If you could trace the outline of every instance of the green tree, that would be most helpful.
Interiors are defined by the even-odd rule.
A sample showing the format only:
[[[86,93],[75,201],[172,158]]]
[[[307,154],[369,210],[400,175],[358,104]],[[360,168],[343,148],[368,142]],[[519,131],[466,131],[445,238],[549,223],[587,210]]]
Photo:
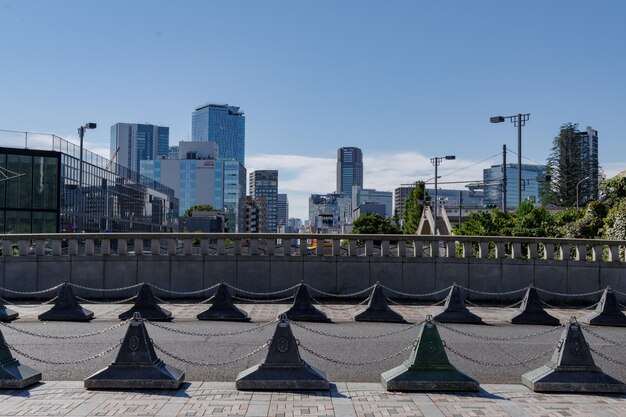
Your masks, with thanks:
[[[212,205],[206,204],[208,205],[195,205],[187,209],[184,214],[185,217],[191,217],[193,212],[196,211],[214,211],[215,209]]]
[[[363,214],[353,221],[352,234],[397,234],[401,233],[398,227],[392,223],[391,219],[385,219],[376,213],[366,213],[368,214]]]
[[[417,230],[422,214],[424,201],[429,199],[425,189],[425,183],[421,181],[416,182],[414,187],[409,194],[404,203],[403,220],[404,220],[403,227],[403,233],[408,234],[414,234]]]
[[[580,133],[578,130],[578,125],[573,123],[567,123],[561,126],[559,133],[554,139],[551,153],[547,160],[546,175],[551,176],[551,181],[543,185],[541,193],[543,205],[553,205],[559,207],[572,207],[576,205],[576,191],[578,183],[585,177],[581,161],[582,155],[582,142]]]

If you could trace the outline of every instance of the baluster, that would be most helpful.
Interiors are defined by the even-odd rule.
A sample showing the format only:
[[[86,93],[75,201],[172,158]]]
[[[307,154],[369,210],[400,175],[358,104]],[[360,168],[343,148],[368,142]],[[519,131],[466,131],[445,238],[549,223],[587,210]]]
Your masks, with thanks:
[[[167,254],[171,256],[174,255],[176,255],[176,251],[177,241],[175,238],[168,238],[167,241]]]
[[[398,257],[406,257],[406,241],[402,240],[399,240],[397,244],[397,253]]]
[[[618,262],[620,261],[619,252],[619,245],[611,244],[609,246],[609,257],[608,261],[611,262]]]
[[[101,255],[110,255],[111,253],[111,244],[110,239],[107,239],[103,238],[100,245],[101,247]],[[57,241],[53,241],[53,253],[54,251],[54,243]]]
[[[391,254],[389,252],[390,244],[389,240],[383,240],[381,243],[381,256],[386,257],[387,257]]]
[[[27,256],[29,252],[29,241],[24,239],[22,239],[18,241],[18,246],[19,256]]]
[[[224,255],[226,254],[225,243],[225,239],[223,238],[218,238],[217,241],[217,255]]]
[[[587,255],[587,246],[584,244],[577,244],[576,247],[576,255],[575,259],[579,261],[586,261]]]
[[[357,241],[353,239],[349,239],[349,256],[357,256]]]
[[[479,241],[479,258],[484,259],[488,258],[489,256],[489,242],[483,241]]]
[[[184,239],[183,240],[183,254],[189,256],[187,255],[192,255],[192,249],[193,243],[192,239],[186,238]]]
[[[530,242],[532,243],[528,243],[528,259],[533,260],[537,259],[538,251],[538,246],[536,242]]]
[[[127,239],[123,238],[125,239],[118,239],[118,249],[117,251],[118,255],[127,255],[128,253],[127,243]]]
[[[133,241],[134,248],[134,252],[135,256],[143,255],[144,247],[144,242],[143,238],[135,238]]]
[[[333,239],[332,242],[332,255],[335,256],[340,256],[341,254],[341,240],[339,239]]]
[[[522,259],[523,257],[521,247],[521,243],[519,242],[513,242],[512,245],[511,254],[511,258],[514,259]]]
[[[253,238],[249,240],[250,255],[257,255],[259,254],[258,245],[258,239]]]
[[[495,242],[496,246],[496,251],[495,253],[496,259],[502,259],[506,257],[505,248],[505,243],[503,242]]]
[[[68,254],[71,255],[78,255],[78,243],[77,239],[70,239],[68,242]]]
[[[85,251],[85,255],[94,255],[95,251],[94,239],[85,239],[85,243],[84,245]]]
[[[462,244],[462,257],[465,258],[473,258],[473,246],[471,241],[463,241]]]
[[[160,239],[151,239],[150,249],[151,255],[160,255]]]
[[[36,245],[35,243],[36,249],[36,254],[41,256],[45,255],[45,241],[40,239],[38,240],[36,240]]]

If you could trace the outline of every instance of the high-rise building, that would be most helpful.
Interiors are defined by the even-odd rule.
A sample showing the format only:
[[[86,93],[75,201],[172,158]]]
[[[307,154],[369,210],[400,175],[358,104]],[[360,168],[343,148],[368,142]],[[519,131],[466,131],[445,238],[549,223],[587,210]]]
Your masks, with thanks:
[[[154,160],[160,157],[167,157],[169,153],[169,127],[144,124],[117,123],[111,127],[110,142],[110,158],[118,164],[135,172],[139,172],[140,168],[140,161],[145,160]]]
[[[266,201],[267,207],[266,211],[267,219],[266,223],[268,232],[273,233],[277,232],[278,187],[278,170],[257,170],[249,174],[249,195],[256,200],[263,199]]]
[[[393,192],[381,191],[373,189],[365,189],[360,186],[356,185],[352,187],[352,207],[353,213],[360,206],[364,204],[379,204],[384,206],[384,210],[382,212],[381,217],[386,218],[393,216],[392,206],[393,202]]]
[[[363,186],[363,158],[361,149],[354,147],[342,147],[337,150],[337,161],[336,184],[336,192],[345,194],[351,198],[352,196],[352,186]]]
[[[411,191],[414,187],[408,186],[402,186],[394,189],[394,213],[397,213],[398,219],[403,219],[404,207],[405,202],[409,195]]]
[[[233,159],[245,166],[245,118],[244,114],[239,107],[220,104],[211,103],[196,108],[192,115],[192,141],[209,141],[218,143],[220,159]]]
[[[579,135],[581,143],[581,179],[589,177],[588,179],[581,182],[579,186],[579,203],[582,207],[586,202],[593,200],[597,200],[599,196],[599,176],[598,153],[598,132],[588,125],[585,131],[581,131]]]
[[[285,226],[289,217],[289,203],[287,194],[278,194],[277,209],[277,229],[281,226]]]
[[[503,203],[503,189],[504,171],[502,163],[483,170],[484,196],[483,202],[486,207],[496,207],[501,208]],[[521,182],[522,186],[522,201],[530,199],[536,207],[541,203],[540,189],[541,189],[540,183],[545,173],[545,166],[541,165],[522,164],[521,172],[522,176]],[[517,164],[506,164],[506,208],[515,209],[518,207],[517,178]]]
[[[341,193],[330,193],[325,195],[313,194],[309,197],[309,224],[314,232],[331,232],[342,231],[343,227],[351,222],[351,200],[348,195]]]
[[[245,203],[245,233],[267,233],[267,202],[264,198],[256,199],[251,196],[246,196]]]

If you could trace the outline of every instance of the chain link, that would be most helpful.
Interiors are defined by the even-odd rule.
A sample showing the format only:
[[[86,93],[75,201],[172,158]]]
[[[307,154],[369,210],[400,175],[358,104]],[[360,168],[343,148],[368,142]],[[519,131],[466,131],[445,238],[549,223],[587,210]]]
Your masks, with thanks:
[[[494,337],[474,334],[453,328],[442,323],[437,321],[435,321],[438,327],[441,327],[449,331],[465,336],[476,339],[491,341],[507,341],[520,340],[539,336],[551,333],[563,328],[563,325],[559,325],[549,329],[534,333],[519,336],[501,337]]]
[[[556,309],[557,309],[559,308],[553,305],[549,304],[546,302],[542,300],[539,301],[545,306],[549,308]]]
[[[369,302],[370,298],[371,297],[369,297],[357,304],[348,306],[341,307],[337,307],[326,304],[323,303],[316,299],[312,297],[311,298],[314,302],[327,309],[339,311],[346,311],[360,306],[365,304],[365,303]]]
[[[613,345],[619,346],[626,347],[626,343],[622,342],[618,342],[607,338],[595,332],[588,326],[581,326],[584,330],[597,338]]]
[[[267,343],[263,344],[253,351],[242,356],[228,361],[212,363],[195,362],[178,356],[170,352],[165,350],[156,344],[157,343],[151,342],[154,348],[166,355],[174,359],[186,364],[195,366],[214,367],[219,366],[226,365],[244,360],[255,355],[260,352],[265,348],[270,345]]]
[[[137,298],[137,295],[133,295],[133,296],[122,300],[114,301],[101,301],[86,299],[78,296],[74,296],[80,301],[82,301],[87,303],[98,304],[120,304],[128,302],[133,300]]]
[[[31,336],[36,337],[47,339],[63,340],[78,339],[82,338],[95,336],[106,333],[119,328],[127,324],[129,321],[128,319],[113,326],[97,331],[91,333],[76,335],[63,336],[53,335],[49,335],[20,329],[7,323],[0,322],[0,326],[1,325],[17,332]]]
[[[156,322],[145,319],[143,321],[147,322],[155,327],[168,331],[176,333],[190,336],[207,337],[216,337],[237,335],[246,333],[251,332],[262,329],[278,322],[280,320],[276,320],[265,323],[246,329],[234,331],[218,333],[202,333],[175,329]]]
[[[538,291],[540,291],[548,294],[567,297],[580,297],[593,295],[604,292],[605,290],[603,289],[591,292],[585,293],[564,293],[554,292],[543,289],[536,287],[534,288]]]
[[[0,291],[4,291],[15,294],[22,295],[35,295],[47,293],[57,289],[63,285],[64,284],[59,284],[57,285],[43,290],[35,291],[22,291],[14,290],[2,287],[0,287]]]
[[[297,284],[288,288],[286,288],[282,290],[270,292],[254,292],[242,289],[234,286],[228,283],[226,283],[227,286],[233,290],[237,291],[238,292],[250,295],[254,295],[269,296],[281,294],[287,292],[296,288],[300,286],[300,284]]]
[[[219,286],[221,284],[216,284],[210,287],[204,288],[204,289],[189,291],[182,291],[168,290],[164,288],[158,286],[152,283],[147,284],[158,290],[166,293],[180,295],[193,295],[212,290],[213,289]]]
[[[416,323],[405,327],[381,334],[374,335],[360,336],[351,336],[341,335],[335,334],[313,329],[299,322],[290,321],[290,325],[298,327],[309,332],[323,336],[341,339],[350,340],[362,340],[382,338],[393,335],[401,333],[415,328],[423,323],[423,322]]]
[[[383,285],[381,285],[381,287],[388,291],[389,291],[396,294],[408,297],[423,297],[435,295],[448,291],[449,291],[452,286],[436,291],[428,293],[409,293],[398,291]]]
[[[62,362],[52,361],[35,357],[24,352],[5,342],[3,343],[11,350],[31,360],[42,363],[53,365],[74,365],[84,363],[93,360],[97,359],[111,352],[120,346],[121,346],[122,342],[116,344],[97,354],[84,358],[73,361],[64,361]]]
[[[54,302],[58,299],[58,296],[55,296],[55,297],[51,299],[36,305],[26,305],[13,303],[3,298],[0,298],[0,300],[2,303],[21,308],[37,308],[43,306],[41,305],[46,305],[50,304]]]
[[[129,286],[112,288],[96,288],[84,286],[74,283],[69,282],[68,284],[76,288],[87,290],[105,292],[111,292],[120,291],[137,288],[145,283],[141,282],[143,283],[134,284]]]
[[[355,362],[343,361],[327,357],[312,350],[303,345],[299,344],[300,348],[309,353],[321,359],[334,363],[343,365],[354,366],[360,366],[371,365],[383,362],[391,359],[396,357],[413,348],[416,342],[415,341],[401,350],[383,358],[370,361],[359,362]]]
[[[371,286],[362,290],[353,293],[345,294],[336,294],[325,292],[316,288],[313,287],[308,284],[305,284],[309,289],[318,293],[322,295],[330,297],[345,298],[351,298],[369,291],[374,288],[374,285]]]
[[[465,355],[461,353],[444,343],[444,347],[451,352],[456,355],[462,358],[471,362],[486,366],[501,367],[516,366],[525,364],[534,361],[543,357],[554,351],[554,348],[552,347],[535,356],[528,359],[518,361],[514,362],[502,363],[497,363],[478,360],[472,358]]]
[[[285,301],[292,299],[296,296],[295,295],[291,295],[287,297],[278,299],[253,299],[241,297],[233,295],[231,296],[233,299],[254,303],[271,303]]]
[[[589,346],[590,351],[594,353],[604,359],[610,362],[626,367],[626,363],[624,362],[619,361],[615,359],[611,358],[607,356],[601,352],[596,350]]]
[[[458,287],[466,291],[473,293],[484,295],[509,295],[525,291],[529,288],[527,287],[518,289],[504,292],[493,292],[483,291],[472,289],[456,284],[454,284]]]

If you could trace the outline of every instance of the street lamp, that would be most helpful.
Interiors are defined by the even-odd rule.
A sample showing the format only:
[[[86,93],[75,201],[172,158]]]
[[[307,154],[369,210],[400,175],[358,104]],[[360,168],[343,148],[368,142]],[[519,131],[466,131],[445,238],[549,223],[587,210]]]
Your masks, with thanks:
[[[490,118],[490,123],[501,123],[508,119],[518,128],[518,150],[517,154],[518,158],[518,179],[517,183],[518,197],[518,207],[521,206],[522,200],[521,194],[522,160],[521,162],[522,154],[521,144],[522,138],[522,128],[529,119],[530,114],[516,114],[518,115],[506,116],[495,116]]]
[[[78,128],[78,132],[80,140],[79,170],[79,182],[78,186],[79,190],[78,197],[79,195],[79,204],[78,204],[80,224],[81,227],[78,229],[82,230],[84,225],[83,195],[83,144],[84,134],[86,129],[94,129],[97,127],[97,123],[89,122],[84,125]]]
[[[434,157],[430,158],[430,162],[434,165],[435,169],[434,183],[435,189],[435,194],[434,215],[435,227],[434,234],[436,234],[436,227],[438,211],[438,191],[437,187],[438,171],[438,167],[443,160],[453,160],[457,158],[453,155],[449,155],[442,157]]]
[[[591,178],[591,176],[587,176],[578,182],[576,186],[576,207],[578,210],[579,206],[579,187],[581,183]]]

